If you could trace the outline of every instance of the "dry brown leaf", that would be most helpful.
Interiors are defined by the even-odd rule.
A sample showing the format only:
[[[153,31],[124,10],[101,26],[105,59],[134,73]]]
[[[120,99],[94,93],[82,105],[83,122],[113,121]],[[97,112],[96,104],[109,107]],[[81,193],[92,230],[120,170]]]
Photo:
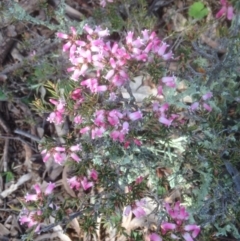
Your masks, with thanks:
[[[156,171],[158,178],[163,178],[165,176],[166,177],[172,174],[172,170],[169,168],[160,168],[160,167],[156,169]]]
[[[58,237],[63,241],[72,241],[67,235],[63,233],[63,230],[60,225],[58,225],[53,228],[54,232],[56,232]],[[51,216],[50,217],[50,223],[55,223],[55,218]]]
[[[0,223],[0,234],[4,236],[5,235],[6,236],[10,234],[10,232],[5,226]]]
[[[169,195],[163,200],[166,202],[171,204],[172,203],[176,202],[177,200],[180,201],[181,201],[181,194],[180,189],[177,188],[173,190],[170,194],[171,195]]]
[[[130,87],[132,91],[132,93],[138,103],[142,102],[144,98],[146,98],[150,96],[151,95],[156,95],[157,93],[157,89],[156,87],[151,85],[152,84],[144,80],[146,78],[143,76],[138,76],[133,79],[135,80],[130,82]],[[130,96],[126,89],[124,87],[122,90],[122,94],[124,98],[130,98]]]
[[[77,219],[78,218],[74,218],[70,223],[70,226],[75,230],[79,237],[80,237],[81,231],[79,223]]]
[[[25,150],[25,159],[24,166],[28,168],[26,169],[30,172],[32,169],[32,160],[31,162],[32,154],[32,150],[30,146],[28,144],[24,143],[23,146]]]
[[[8,196],[13,192],[17,190],[19,186],[28,181],[32,178],[32,177],[31,173],[27,173],[29,174],[26,174],[21,177],[20,178],[16,184],[12,184],[9,188],[0,193],[0,195],[2,198],[6,198]]]
[[[47,172],[49,177],[52,180],[50,181],[55,181],[60,174],[62,173],[63,167],[56,163],[52,157],[46,162],[45,163],[46,170],[44,174]]]

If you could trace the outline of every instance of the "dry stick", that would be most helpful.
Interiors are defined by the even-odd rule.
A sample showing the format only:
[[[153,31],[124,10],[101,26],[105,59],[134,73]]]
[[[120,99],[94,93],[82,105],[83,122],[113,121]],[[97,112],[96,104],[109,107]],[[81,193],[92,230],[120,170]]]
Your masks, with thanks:
[[[9,140],[7,139],[5,140],[4,149],[3,156],[1,160],[3,168],[3,171],[6,172],[7,172],[7,164],[8,154]],[[6,123],[3,119],[4,118],[0,117],[0,124],[4,130],[7,134],[11,134],[9,133],[11,132],[9,127],[8,127]]]
[[[40,138],[31,134],[18,129],[14,130],[14,133],[17,134],[24,136],[33,140],[34,141],[39,142],[42,140]]]

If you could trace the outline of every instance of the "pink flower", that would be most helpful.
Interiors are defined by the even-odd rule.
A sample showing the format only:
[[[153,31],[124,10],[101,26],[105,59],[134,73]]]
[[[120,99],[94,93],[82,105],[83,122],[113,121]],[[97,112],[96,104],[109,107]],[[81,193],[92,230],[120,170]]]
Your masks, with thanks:
[[[60,165],[62,165],[66,158],[66,154],[65,153],[61,153],[55,152],[53,155],[54,161]]]
[[[41,193],[41,189],[39,184],[35,184],[33,187],[36,192],[37,196],[38,195]]]
[[[170,77],[164,77],[161,79],[164,84],[169,87],[175,88],[176,86],[176,82],[175,84],[176,80],[176,77],[174,76]]]
[[[189,215],[185,208],[186,207],[180,206],[180,202],[178,202],[180,201],[176,202],[173,208],[173,210],[170,206],[169,203],[165,203],[165,207],[167,211],[171,218],[175,220],[175,222],[179,225],[181,224],[183,220],[187,220],[189,217]]]
[[[182,235],[185,240],[186,241],[194,241],[190,234],[186,232]]]
[[[99,137],[99,138],[103,136],[103,135],[106,130],[104,127],[100,127],[100,128],[97,127],[93,129],[92,130],[91,136],[93,140],[94,139],[97,137]]]
[[[163,60],[165,60],[165,61],[173,58],[173,55],[172,51],[169,51],[169,52],[165,54],[162,56]]]
[[[164,41],[160,47],[159,47],[158,51],[158,55],[163,56],[164,55],[166,50],[169,45],[167,45]]]
[[[90,129],[90,127],[88,126],[85,127],[80,130],[81,135],[82,134],[83,134],[87,133]]]
[[[106,0],[101,0],[100,1],[100,5],[103,7],[107,6],[106,5]],[[107,0],[109,2],[113,2],[113,0]]]
[[[157,89],[157,94],[159,95],[163,95],[163,89],[161,85],[159,85]]]
[[[167,117],[162,116],[159,118],[159,122],[169,127],[171,124],[173,120],[169,119],[165,118]]]
[[[42,214],[42,212],[40,210],[36,211],[32,211],[30,212],[26,210],[24,210],[21,214],[19,220],[20,224],[22,225],[27,224],[27,227],[30,228],[34,226],[35,226],[35,228],[34,232],[38,232],[40,229],[40,225],[38,221],[35,221],[35,216],[41,216]]]
[[[166,112],[164,111],[167,111],[169,108],[169,104],[168,103],[164,103],[159,109],[159,110],[162,114]]]
[[[81,184],[77,177],[75,176],[71,177],[73,178],[67,179],[68,184],[69,184],[71,189],[75,189],[74,188],[77,190],[79,190],[81,185]]]
[[[83,29],[90,35],[92,35],[94,32],[94,30],[86,24],[87,25],[84,25]]]
[[[211,98],[212,98],[213,95],[212,92],[207,92],[209,93],[204,94],[202,97],[203,100],[207,100]]]
[[[172,223],[165,222],[161,224],[162,233],[165,234],[170,230],[175,230],[177,227],[177,225],[173,223]]]
[[[133,32],[129,31],[126,36],[126,43],[128,44],[132,44],[133,38]]]
[[[115,73],[114,69],[109,70],[108,72],[104,78],[108,80],[110,80],[113,76]]]
[[[146,213],[142,207],[137,207],[132,210],[132,211],[136,218],[140,218],[146,215]]]
[[[192,236],[193,238],[197,237],[200,231],[200,226],[198,226],[194,224],[189,224],[191,225],[186,225],[184,228],[185,231],[194,231],[192,232]]]
[[[137,177],[137,179],[135,181],[136,184],[140,184],[143,180],[144,178],[141,176]]]
[[[90,172],[90,177],[95,181],[97,181],[98,177],[98,174],[96,170],[92,169]]]
[[[44,163],[49,160],[49,159],[51,156],[52,155],[48,152],[45,154],[41,153],[43,156],[44,154],[43,161]]]
[[[124,215],[127,216],[130,214],[131,210],[132,209],[130,205],[126,206],[126,207],[124,211]]]
[[[154,233],[150,234],[149,237],[150,241],[162,241],[162,239],[158,234]]]
[[[108,119],[107,117],[109,123],[111,124],[109,125],[115,126],[119,125],[120,121],[118,120],[124,117],[123,116],[118,110],[113,110],[109,112],[108,117]]]
[[[190,110],[193,111],[197,110],[199,106],[199,102],[194,102],[192,105],[191,103]]]
[[[112,92],[109,94],[109,99],[110,101],[114,101],[118,98],[117,97],[116,93]]]
[[[65,152],[65,148],[63,147],[55,147],[55,149],[54,147],[55,151],[61,152]]]
[[[213,111],[212,110],[211,106],[207,105],[209,104],[203,103],[203,108],[209,112]]]
[[[233,5],[231,5],[225,0],[220,0],[221,5],[222,5],[221,9],[217,12],[216,17],[217,18],[219,18],[225,15],[226,15],[228,20],[232,20],[232,19],[234,15],[233,10],[234,10],[232,6]]]
[[[45,195],[47,195],[51,194],[56,185],[57,184],[53,183],[50,182],[45,190]]]
[[[132,141],[136,144],[134,145],[141,146],[142,144],[142,142],[140,140],[136,139],[135,139]]]
[[[38,195],[36,194],[26,194],[25,198],[26,202],[31,201],[37,201],[38,199]]]
[[[81,91],[82,93],[81,89],[76,89],[71,93],[71,97],[73,100],[77,100],[81,98]]]
[[[92,182],[88,182],[87,178],[85,177],[81,180],[81,184],[83,188],[85,191],[93,186],[93,183]]]
[[[72,146],[69,148],[72,152],[75,151],[80,151],[82,149],[80,144],[79,144]]]
[[[127,134],[129,131],[129,123],[125,121],[122,126],[122,128],[121,132],[125,134]]]
[[[141,111],[135,111],[137,112],[129,113],[128,116],[131,121],[134,121],[142,118],[143,116]]]
[[[116,131],[112,131],[110,134],[110,136],[114,141],[118,140],[118,139],[120,135],[120,131],[114,130]]]
[[[71,153],[70,155],[72,159],[78,163],[82,160],[81,159],[76,153]]]

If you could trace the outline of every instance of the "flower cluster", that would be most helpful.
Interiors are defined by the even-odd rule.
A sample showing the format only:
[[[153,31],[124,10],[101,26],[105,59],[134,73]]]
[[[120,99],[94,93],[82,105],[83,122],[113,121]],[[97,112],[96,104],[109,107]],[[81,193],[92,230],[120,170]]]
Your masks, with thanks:
[[[70,188],[77,191],[81,189],[87,192],[93,187],[98,180],[98,173],[94,168],[90,160],[89,163],[82,161],[83,156],[81,152],[85,147],[84,143],[80,144],[80,140],[97,143],[96,139],[107,137],[113,142],[117,142],[125,148],[128,148],[130,144],[141,146],[142,142],[137,137],[138,134],[136,130],[140,130],[145,118],[145,112],[149,116],[153,116],[161,125],[169,127],[175,124],[178,120],[179,115],[176,113],[171,113],[171,109],[169,103],[161,103],[156,95],[152,104],[152,114],[143,107],[129,104],[116,103],[117,98],[126,101],[122,97],[120,91],[122,87],[126,87],[129,83],[132,75],[131,68],[136,63],[141,66],[147,66],[156,62],[169,60],[173,58],[173,53],[168,50],[168,45],[157,37],[156,33],[145,30],[141,31],[141,36],[137,37],[131,31],[127,33],[123,42],[116,42],[112,41],[107,38],[110,34],[108,30],[97,27],[93,28],[86,24],[83,29],[83,34],[80,39],[75,28],[71,27],[71,34],[57,33],[58,37],[64,39],[63,52],[67,52],[71,66],[66,70],[72,73],[70,78],[74,83],[75,88],[69,94],[69,101],[71,105],[60,97],[59,100],[54,99],[50,99],[50,103],[54,105],[54,111],[48,116],[48,121],[57,125],[62,124],[66,115],[73,121],[74,127],[74,131],[79,137],[77,141],[72,145],[66,144],[45,149],[41,153],[43,156],[43,162],[47,162],[51,158],[60,165],[64,165],[68,160],[76,162],[76,166],[84,165],[84,171],[67,179]],[[162,235],[166,235],[171,231],[171,237],[177,238],[178,232],[188,241],[197,236],[200,229],[197,225],[184,225],[189,216],[184,207],[177,203],[173,209],[166,203],[166,209],[173,223],[162,223],[161,228]],[[145,197],[139,200],[134,195],[133,202],[125,208],[124,215],[128,215],[132,212],[136,218],[140,218],[146,215],[145,209],[146,203]],[[43,200],[45,196],[51,193],[54,186],[51,182],[43,194],[39,186],[34,186],[35,194],[27,194],[25,198],[27,202],[32,201],[39,201]],[[174,76],[166,76],[159,79],[158,94],[164,96],[164,88],[176,88],[178,79]],[[42,211],[30,212],[25,211],[20,220],[21,224],[26,223],[30,227],[39,223],[35,220],[41,220]],[[210,111],[211,107],[205,102],[213,96],[210,92],[203,96],[199,102],[194,103],[191,107],[192,112],[201,104],[205,110]],[[98,97],[94,106],[96,109],[90,111],[86,114],[81,111],[87,104],[89,96]],[[150,240],[160,237],[158,234],[151,234]],[[140,177],[136,180],[136,184],[140,184],[144,178]],[[107,105],[102,104],[106,99],[111,104]],[[89,173],[84,173],[87,169]]]
[[[213,95],[212,92],[209,92],[205,94],[201,97],[200,101],[196,102],[195,102],[190,106],[190,110],[192,111],[196,111],[200,106],[200,105],[206,110],[209,112],[213,110],[212,109],[211,106],[205,101],[211,99]]]
[[[35,232],[39,232],[41,223],[44,219],[43,210],[42,212],[41,208],[38,208],[38,209],[34,211],[30,211],[26,209],[23,209],[20,215],[19,220],[21,225],[27,224],[28,229],[29,228],[33,227],[35,228],[34,230]],[[39,184],[35,184],[33,187],[34,191],[34,194],[29,194],[28,192],[25,196],[25,201],[28,202],[38,202],[42,207],[43,205],[43,203],[47,196],[50,196],[48,195],[52,194],[53,190],[55,187],[55,183],[51,183],[50,181],[44,191],[41,188]],[[50,208],[53,207],[53,203],[49,205]]]
[[[176,202],[173,208],[171,207],[169,203],[165,203],[165,207],[168,215],[169,215],[172,222],[163,222],[161,225],[161,232],[162,236],[168,235],[173,239],[180,239],[179,236],[180,235],[187,241],[192,241],[194,240],[192,239],[197,237],[200,231],[200,226],[199,226],[195,224],[185,224],[185,223],[189,218],[189,214],[186,210],[185,207],[181,206],[179,201],[177,202]],[[149,236],[149,241],[162,241],[162,238],[156,233],[151,233]]]
[[[95,111],[93,123],[89,123],[89,118],[85,118],[78,113],[81,106],[85,101],[84,95],[82,93],[88,91],[92,94],[101,93],[105,93],[104,97],[109,99],[109,101],[114,101],[118,96],[117,90],[126,84],[130,81],[129,72],[129,66],[137,62],[147,65],[160,58],[166,61],[174,57],[171,51],[167,51],[168,45],[157,37],[155,32],[150,33],[149,30],[143,30],[141,36],[135,38],[133,32],[128,32],[125,38],[125,42],[121,44],[116,42],[106,41],[106,38],[109,34],[108,28],[104,30],[100,27],[92,28],[86,24],[84,28],[85,35],[79,41],[75,28],[71,27],[72,34],[68,35],[63,33],[58,33],[57,36],[68,41],[63,46],[63,52],[69,51],[69,59],[72,65],[68,70],[74,72],[71,76],[72,80],[78,82],[80,86],[73,91],[70,98],[75,101],[74,108],[76,112],[73,120],[76,125],[80,126],[80,134],[90,133],[92,139],[101,138],[107,132],[112,140],[122,142],[127,148],[130,142],[141,144],[135,139],[126,139],[126,135],[130,132],[131,122],[143,119],[143,114],[141,110],[135,110],[135,111],[115,109],[111,110],[100,109]],[[51,113],[48,120],[57,124],[61,123],[65,105],[60,101],[50,100],[56,107],[56,111]],[[168,120],[165,112],[161,112],[156,115],[159,120],[159,122],[169,127],[177,115],[170,115]],[[176,77],[164,77],[160,80],[160,84],[172,88],[176,88]],[[159,86],[159,94],[162,86]]]
[[[40,210],[34,211],[30,211],[26,209],[23,209],[21,212],[19,220],[20,224],[23,225],[27,224],[28,229],[29,228],[33,227],[35,228],[34,230],[35,232],[39,232],[40,228],[40,224],[43,219],[42,215],[42,211]]]
[[[82,187],[84,191],[88,190],[89,188],[93,187],[94,183],[93,181],[96,181],[97,181],[98,177],[98,175],[97,171],[93,169],[94,170],[89,171],[88,179],[86,176],[82,177],[74,176],[70,178],[67,180],[69,185],[71,189],[74,189],[78,191]],[[91,179],[92,181],[90,181],[88,180]]]
[[[77,145],[73,145],[68,148],[62,147],[61,146],[52,148],[50,150],[44,149],[41,153],[43,156],[43,162],[44,162],[48,161],[51,157],[55,160],[54,161],[60,165],[63,165],[66,161],[66,160],[70,158],[78,163],[79,161],[80,163],[81,159],[77,153],[78,152],[82,149],[80,144],[75,144]]]
[[[144,206],[146,206],[146,201],[143,197],[141,200],[135,200],[135,202],[131,205],[129,205],[125,208],[124,215],[127,216],[132,212],[136,218],[140,218],[146,215],[146,213],[144,209]]]

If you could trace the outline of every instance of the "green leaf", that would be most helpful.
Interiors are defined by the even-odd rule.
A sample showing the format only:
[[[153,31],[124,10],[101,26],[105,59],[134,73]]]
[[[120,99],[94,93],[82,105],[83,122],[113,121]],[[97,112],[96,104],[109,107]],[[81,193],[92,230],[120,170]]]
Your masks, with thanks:
[[[197,2],[193,3],[190,7],[188,12],[189,16],[190,16],[196,19],[201,19],[207,15],[208,13],[208,9],[206,8],[202,2]]]
[[[7,101],[8,99],[4,92],[1,90],[0,91],[0,101]]]
[[[8,171],[9,172],[5,172],[0,175],[5,176],[6,180],[6,184],[7,183],[13,180],[14,178],[14,174],[12,172]]]

